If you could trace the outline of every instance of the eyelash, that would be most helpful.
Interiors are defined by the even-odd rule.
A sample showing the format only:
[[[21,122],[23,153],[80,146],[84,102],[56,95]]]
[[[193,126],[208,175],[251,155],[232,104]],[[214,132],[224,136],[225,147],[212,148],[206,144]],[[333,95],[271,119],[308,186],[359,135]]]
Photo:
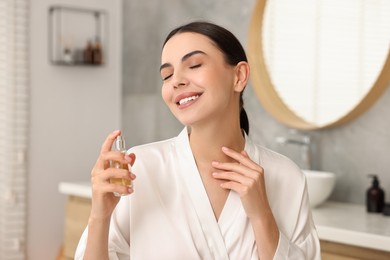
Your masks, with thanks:
[[[195,69],[201,67],[201,64],[197,64],[197,65],[190,66],[189,68],[191,69]],[[164,78],[163,77],[163,81],[164,81],[170,78],[173,74],[172,74],[168,76]]]
[[[164,81],[170,78],[173,74],[172,74],[168,76],[164,78],[163,77],[163,81]]]
[[[191,69],[193,69],[197,68],[201,66],[201,64],[196,64],[198,65],[190,66]]]

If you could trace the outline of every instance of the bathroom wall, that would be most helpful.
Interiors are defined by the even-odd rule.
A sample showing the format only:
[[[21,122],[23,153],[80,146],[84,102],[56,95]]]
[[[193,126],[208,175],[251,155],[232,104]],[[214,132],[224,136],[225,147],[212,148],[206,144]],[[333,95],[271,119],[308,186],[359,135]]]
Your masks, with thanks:
[[[245,47],[247,43],[249,21],[255,0],[228,1],[229,0],[209,1],[176,0],[164,1],[155,0],[139,1],[124,1],[124,29],[123,83],[124,89],[122,118],[125,135],[131,145],[157,140],[174,136],[183,128],[171,115],[164,105],[160,96],[161,81],[158,70],[160,63],[160,51],[163,40],[168,31],[177,25],[197,19],[210,20],[228,28],[240,39]],[[332,129],[309,132],[313,139],[313,164],[315,169],[335,172],[337,176],[337,184],[331,198],[332,200],[363,204],[365,199],[365,191],[370,183],[367,174],[372,173],[378,174],[387,193],[387,201],[390,202],[390,162],[389,158],[390,150],[390,88],[388,88],[382,97],[365,113],[354,121],[343,126]],[[288,134],[289,129],[274,120],[263,108],[255,96],[250,83],[245,93],[245,106],[251,121],[251,136],[256,142],[283,153],[300,163],[300,152],[298,147],[281,147],[275,143],[275,137]]]
[[[64,211],[66,196],[58,192],[58,183],[65,181],[89,181],[91,169],[97,157],[102,142],[108,133],[117,128],[121,128],[121,95],[122,91],[121,76],[121,52],[122,48],[121,33],[121,0],[108,1],[102,0],[30,0],[30,83],[31,89],[30,110],[30,143],[28,157],[29,162],[28,171],[28,207],[27,226],[28,230],[27,247],[27,257],[31,260],[55,259],[63,240],[64,218]],[[48,55],[48,7],[53,4],[106,10],[109,17],[109,36],[108,63],[101,67],[65,66],[55,66],[49,63]]]

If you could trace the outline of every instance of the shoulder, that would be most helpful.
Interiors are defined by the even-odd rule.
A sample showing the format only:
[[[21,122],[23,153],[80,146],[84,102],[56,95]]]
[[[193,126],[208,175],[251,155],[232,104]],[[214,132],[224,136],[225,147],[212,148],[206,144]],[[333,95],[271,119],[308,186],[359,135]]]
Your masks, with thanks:
[[[172,138],[164,140],[153,142],[135,146],[130,148],[126,153],[134,153],[136,158],[134,165],[132,167],[133,170],[138,171],[155,171],[153,170],[162,167],[166,168],[169,164],[173,164],[177,161],[178,157],[177,148],[178,138],[177,136]]]
[[[146,154],[149,156],[158,155],[164,153],[165,153],[170,150],[171,150],[174,145],[176,137],[164,140],[149,143],[135,146],[130,148],[127,152],[129,155],[129,153],[133,153],[137,155],[140,154],[144,155]]]
[[[251,148],[252,152],[250,153],[251,159],[260,165],[264,171],[264,176],[270,200],[284,200],[289,201],[293,197],[297,196],[297,198],[301,196],[305,189],[306,181],[305,176],[299,166],[287,157],[277,152],[262,146],[252,143]]]
[[[273,174],[278,176],[280,175],[285,178],[290,177],[297,178],[304,182],[304,176],[301,170],[296,163],[289,158],[275,151],[260,145],[256,144],[252,142],[252,148],[255,152],[252,154],[256,157],[252,159],[254,159],[263,167],[265,171]]]

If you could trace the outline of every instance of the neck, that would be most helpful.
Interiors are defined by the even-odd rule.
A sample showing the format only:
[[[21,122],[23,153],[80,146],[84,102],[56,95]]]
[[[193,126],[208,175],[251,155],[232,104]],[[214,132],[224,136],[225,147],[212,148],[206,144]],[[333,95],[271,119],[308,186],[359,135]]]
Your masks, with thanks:
[[[222,151],[223,146],[230,148],[238,152],[240,152],[244,149],[245,145],[245,139],[241,130],[238,123],[227,122],[223,125],[217,123],[211,124],[213,125],[208,124],[207,126],[191,126],[190,145],[196,161],[199,163],[210,163],[213,161],[218,161],[223,162],[232,161],[231,158],[226,156]]]

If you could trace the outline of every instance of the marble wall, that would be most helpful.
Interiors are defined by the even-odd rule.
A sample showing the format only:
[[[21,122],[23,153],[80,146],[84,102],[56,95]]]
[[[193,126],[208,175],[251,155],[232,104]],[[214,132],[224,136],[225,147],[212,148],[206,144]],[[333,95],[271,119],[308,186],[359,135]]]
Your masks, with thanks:
[[[159,71],[161,45],[167,33],[176,26],[197,19],[212,21],[229,29],[240,39],[243,45],[247,46],[249,20],[256,0],[229,1],[225,0],[212,1],[206,0],[169,0],[163,1],[157,0],[139,1],[124,1],[123,15],[124,19],[123,29],[124,33],[123,40],[123,124],[124,134],[129,145],[134,145],[171,137],[176,135],[182,127],[170,113],[163,103],[160,92],[161,82]],[[337,176],[336,186],[331,198],[334,200],[361,204],[365,203],[365,192],[371,183],[366,174],[373,173],[378,174],[381,181],[381,186],[385,189],[387,201],[390,202],[390,88],[388,88],[382,97],[365,113],[351,123],[332,129],[313,131],[307,133],[312,137],[313,143],[312,153],[313,159],[313,168],[321,170],[336,172]],[[291,130],[274,120],[263,108],[259,102],[249,84],[244,97],[245,106],[251,121],[251,137],[258,143],[287,155],[300,164],[300,147],[282,147],[275,142],[276,136],[285,136]]]

